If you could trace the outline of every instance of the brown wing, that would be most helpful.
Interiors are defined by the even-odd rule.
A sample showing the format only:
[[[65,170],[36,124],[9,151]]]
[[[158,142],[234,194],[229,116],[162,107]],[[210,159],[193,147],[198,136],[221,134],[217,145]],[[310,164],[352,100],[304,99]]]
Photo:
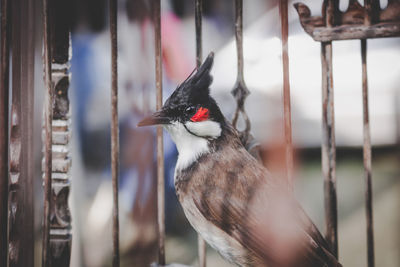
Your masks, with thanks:
[[[236,240],[249,251],[249,258],[255,263],[271,266],[340,266],[333,256],[329,254],[327,244],[315,226],[301,208],[298,213],[298,204],[280,189],[279,185],[269,178],[266,170],[243,149],[238,151],[228,147],[224,153],[215,153],[214,157],[201,164],[201,168],[206,168],[202,171],[195,172],[192,181],[196,181],[195,187],[199,189],[191,192],[195,204],[204,217]],[[228,159],[221,158],[221,155],[230,155]],[[200,173],[204,175],[199,177]]]

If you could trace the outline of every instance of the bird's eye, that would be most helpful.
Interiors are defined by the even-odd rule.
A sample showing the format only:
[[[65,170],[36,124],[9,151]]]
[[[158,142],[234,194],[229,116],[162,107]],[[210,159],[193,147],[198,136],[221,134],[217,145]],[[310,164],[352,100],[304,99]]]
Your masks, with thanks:
[[[190,106],[186,108],[185,111],[187,113],[192,113],[193,112],[195,108],[192,106]]]

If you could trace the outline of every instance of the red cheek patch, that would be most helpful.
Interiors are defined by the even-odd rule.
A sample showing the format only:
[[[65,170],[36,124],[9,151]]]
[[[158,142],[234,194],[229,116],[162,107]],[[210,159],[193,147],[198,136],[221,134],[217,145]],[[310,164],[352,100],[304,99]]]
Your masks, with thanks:
[[[208,119],[209,115],[209,110],[206,108],[200,107],[197,111],[196,113],[190,120],[194,122],[198,122],[203,121]]]

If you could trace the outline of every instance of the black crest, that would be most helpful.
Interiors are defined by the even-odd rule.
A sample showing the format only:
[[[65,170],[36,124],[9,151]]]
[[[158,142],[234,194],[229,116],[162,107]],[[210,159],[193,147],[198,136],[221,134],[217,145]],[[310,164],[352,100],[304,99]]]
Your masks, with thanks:
[[[163,106],[170,109],[174,109],[180,106],[184,105],[193,104],[191,105],[203,103],[207,101],[209,97],[209,87],[211,84],[213,79],[210,74],[213,64],[214,54],[212,51],[208,56],[204,62],[198,69],[193,71],[189,76],[173,93],[167,100]]]

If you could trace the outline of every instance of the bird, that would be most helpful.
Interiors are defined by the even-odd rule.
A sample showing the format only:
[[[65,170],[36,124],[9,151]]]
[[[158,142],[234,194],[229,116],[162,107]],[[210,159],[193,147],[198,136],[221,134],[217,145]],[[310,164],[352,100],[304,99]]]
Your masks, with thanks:
[[[160,125],[164,127],[175,143],[179,154],[175,168],[174,183],[177,196],[187,218],[192,227],[203,237],[208,244],[216,250],[228,261],[237,266],[303,267],[308,266],[342,266],[332,254],[329,246],[314,224],[281,180],[273,177],[261,163],[251,156],[240,141],[238,133],[222,113],[217,103],[210,94],[210,87],[213,79],[210,73],[215,53],[211,52],[201,66],[194,70],[185,81],[180,84],[165,102],[161,109],[139,122],[138,126]]]

